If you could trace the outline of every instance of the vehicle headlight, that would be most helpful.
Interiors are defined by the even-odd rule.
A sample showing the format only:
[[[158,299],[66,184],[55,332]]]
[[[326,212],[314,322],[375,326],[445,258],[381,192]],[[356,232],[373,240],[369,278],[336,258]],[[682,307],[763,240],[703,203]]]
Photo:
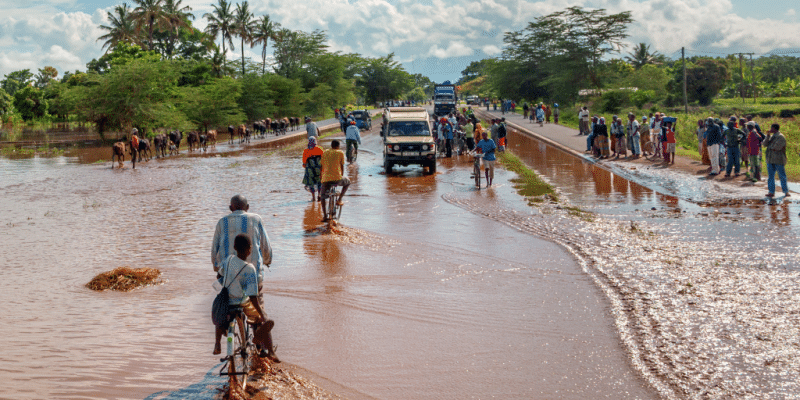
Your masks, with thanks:
[[[398,144],[395,145],[391,148],[395,151],[400,151],[400,145],[396,145]]]
[[[422,148],[423,151],[428,151],[430,149],[429,145],[423,145]]]

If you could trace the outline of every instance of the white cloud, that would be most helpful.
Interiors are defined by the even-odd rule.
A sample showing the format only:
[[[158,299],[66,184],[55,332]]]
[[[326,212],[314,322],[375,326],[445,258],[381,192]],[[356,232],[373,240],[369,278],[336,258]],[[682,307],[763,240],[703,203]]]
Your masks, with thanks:
[[[796,15],[796,10],[794,9],[789,9],[786,11],[786,15],[788,16],[792,16]]]
[[[446,49],[441,49],[436,45],[432,46],[427,54],[438,58],[448,58],[466,56],[474,54],[474,50],[468,47],[461,42],[452,41]]]
[[[482,51],[488,55],[490,56],[494,56],[502,52],[502,50],[500,47],[493,45],[487,45],[482,47]]]

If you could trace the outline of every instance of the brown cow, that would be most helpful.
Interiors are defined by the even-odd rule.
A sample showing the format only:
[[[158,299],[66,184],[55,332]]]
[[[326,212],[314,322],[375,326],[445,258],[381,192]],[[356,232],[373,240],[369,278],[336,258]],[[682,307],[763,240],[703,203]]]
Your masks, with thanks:
[[[217,142],[217,131],[215,130],[209,130],[206,135],[207,135],[207,142],[212,145],[215,146]]]
[[[236,132],[240,140],[240,144],[244,142],[247,128],[246,127],[244,124],[242,124],[237,127],[237,132]]]
[[[119,163],[119,168],[123,168],[124,163],[126,146],[123,140],[115,143],[112,148],[112,164],[111,168],[113,169],[113,164],[114,166],[115,158]]]

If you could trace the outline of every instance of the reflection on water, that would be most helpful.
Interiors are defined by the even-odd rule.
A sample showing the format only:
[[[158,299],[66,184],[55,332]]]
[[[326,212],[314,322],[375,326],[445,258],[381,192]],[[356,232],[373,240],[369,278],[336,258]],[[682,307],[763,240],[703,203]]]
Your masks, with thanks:
[[[358,164],[346,166],[354,184],[349,189],[339,232],[327,233],[321,223],[320,207],[303,188],[299,153],[266,156],[267,146],[246,149],[221,144],[219,150],[150,161],[135,169],[110,170],[108,162],[92,164],[109,150],[77,150],[61,158],[0,161],[1,258],[7,262],[0,275],[7,286],[0,298],[8,307],[0,332],[7,344],[0,356],[3,391],[13,398],[143,398],[157,392],[194,387],[217,362],[211,354],[213,331],[208,314],[213,296],[209,246],[216,220],[227,213],[227,202],[234,193],[245,193],[252,210],[265,217],[276,258],[265,278],[265,307],[276,323],[274,334],[282,358],[363,394],[379,398],[655,398],[639,376],[643,376],[666,397],[785,397],[798,392],[790,372],[798,368],[797,254],[796,211],[793,203],[719,202],[720,190],[691,191],[693,197],[663,194],[658,182],[620,173],[569,156],[519,135],[515,151],[576,205],[599,213],[595,222],[580,221],[553,210],[528,208],[508,182],[512,175],[498,168],[493,189],[472,189],[468,156],[442,160],[435,176],[423,175],[419,167],[397,167],[392,175],[381,175],[380,144],[376,135],[366,135]],[[97,273],[124,265],[160,268],[167,284],[126,293],[93,293],[82,286]],[[677,188],[695,187],[669,177]],[[607,318],[609,299],[616,330]],[[630,353],[621,351],[620,337]]]

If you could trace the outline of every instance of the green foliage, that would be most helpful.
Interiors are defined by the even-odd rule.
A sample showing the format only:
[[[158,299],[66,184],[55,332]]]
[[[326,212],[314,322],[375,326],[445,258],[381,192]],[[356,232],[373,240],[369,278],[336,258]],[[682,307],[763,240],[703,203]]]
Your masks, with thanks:
[[[609,54],[619,52],[627,35],[626,30],[632,20],[630,11],[609,15],[602,9],[586,11],[578,7],[570,7],[565,10],[537,18],[521,31],[506,32],[505,38],[504,60],[496,62],[488,67],[494,77],[489,80],[491,86],[500,96],[516,98],[538,98],[542,97],[566,104],[574,102],[580,89],[588,85],[598,88],[602,87],[600,72],[603,57]],[[506,86],[510,80],[521,88],[514,91]]]
[[[707,58],[701,58],[695,64],[687,63],[687,90],[688,100],[692,102],[696,101],[701,105],[705,106],[711,104],[714,99],[724,86],[726,81],[730,79],[730,75],[724,62]],[[668,90],[673,99],[682,98],[683,72],[681,68],[676,68],[674,72],[673,78],[668,85]],[[672,100],[671,102],[677,104],[677,101]]]
[[[299,31],[293,31],[285,28],[277,31],[273,40],[275,64],[275,73],[282,76],[290,79],[294,79],[300,77],[303,66],[308,57],[324,52],[328,47],[325,43],[327,40],[327,36],[324,31],[316,30],[310,33]]]
[[[601,98],[602,106],[602,111],[615,114],[619,113],[623,106],[628,105],[630,101],[631,91],[627,90],[613,90],[603,93]]]
[[[6,75],[4,80],[0,81],[0,88],[6,91],[9,95],[13,96],[19,90],[28,84],[33,77],[33,75],[28,68],[23,70],[15,71],[10,73]]]
[[[99,74],[104,74],[114,67],[127,65],[135,60],[145,60],[151,62],[156,62],[162,59],[161,55],[154,51],[147,51],[135,44],[131,44],[123,42],[113,47],[113,50],[107,53],[98,59],[94,59],[87,63],[87,72],[95,72]]]
[[[116,66],[103,75],[90,75],[87,85],[75,87],[71,90],[75,96],[76,111],[85,119],[96,122],[101,135],[107,129],[118,129],[127,130],[135,126],[144,134],[147,130],[168,126],[184,126],[187,122],[185,115],[174,105],[181,100],[177,89],[178,69],[170,62],[151,62],[146,59],[137,59],[125,65]]]
[[[273,94],[274,103],[266,112],[273,117],[278,117],[297,116],[302,115],[303,108],[300,83],[296,80],[292,80],[276,74],[269,74],[262,77],[266,82],[266,85]]]
[[[0,114],[4,115],[12,111],[12,107],[13,101],[13,97],[7,93],[4,89],[0,88]]]
[[[378,102],[383,102],[387,100],[400,98],[401,95],[411,89],[414,81],[411,75],[406,72],[398,62],[394,60],[394,54],[392,53],[384,57],[368,59],[359,76],[356,84],[361,90],[365,100],[366,104],[374,104]]]
[[[189,121],[197,127],[201,127],[205,131],[219,127],[241,123],[246,117],[237,103],[242,95],[243,86],[240,82],[229,77],[223,77],[211,81],[199,87],[187,87],[182,89],[184,96],[180,106]],[[262,118],[249,118],[253,120]],[[254,88],[251,83],[250,89]]]
[[[48,115],[48,103],[44,96],[44,92],[43,90],[33,86],[25,86],[25,87],[15,92],[13,104],[15,109],[17,110],[25,121],[30,121],[36,118],[41,118]]]
[[[655,90],[640,90],[642,89],[630,93],[630,101],[636,108],[641,109],[646,103],[655,101]]]
[[[421,102],[428,98],[427,97],[422,87],[417,86],[410,91],[404,96],[402,97],[408,100],[416,102]]]

